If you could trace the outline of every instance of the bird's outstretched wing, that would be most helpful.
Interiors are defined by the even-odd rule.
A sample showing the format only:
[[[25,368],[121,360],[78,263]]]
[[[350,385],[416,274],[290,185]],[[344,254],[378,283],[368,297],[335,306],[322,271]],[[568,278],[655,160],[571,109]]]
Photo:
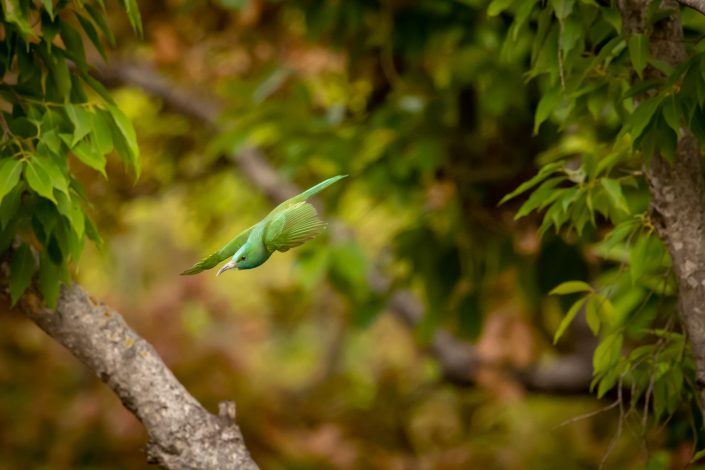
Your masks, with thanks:
[[[306,201],[310,198],[329,186],[349,175],[339,175],[327,179],[311,187],[299,194],[281,203],[271,211],[268,217],[276,217],[296,205]]]
[[[254,227],[254,225],[239,234],[219,250],[198,262],[186,270],[181,273],[181,275],[193,275],[212,268],[221,262],[234,255],[235,253],[247,240],[251,231]]]
[[[311,204],[304,202],[300,202],[288,208],[277,215],[271,220],[265,229],[264,239],[265,245],[268,251],[272,252],[276,250],[283,252],[287,251],[292,248],[299,246],[318,235],[326,228],[326,224],[317,217],[317,211]]]

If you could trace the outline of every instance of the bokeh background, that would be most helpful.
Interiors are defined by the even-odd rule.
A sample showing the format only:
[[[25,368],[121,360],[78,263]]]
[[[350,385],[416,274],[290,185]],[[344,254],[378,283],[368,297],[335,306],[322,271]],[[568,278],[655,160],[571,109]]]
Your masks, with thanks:
[[[140,3],[145,35],[138,39],[117,7],[109,19],[118,41],[107,66],[96,63],[122,109],[134,122],[141,146],[143,173],[137,181],[113,160],[107,180],[88,169],[80,169],[105,244],[88,247],[74,275],[96,299],[115,307],[152,344],[193,395],[213,411],[221,400],[234,399],[247,446],[262,469],[515,469],[682,468],[692,452],[689,416],[679,416],[657,428],[614,407],[581,419],[572,419],[610,406],[615,396],[597,400],[589,392],[589,378],[572,387],[551,387],[525,380],[523,373],[554,364],[589,342],[580,326],[555,347],[550,341],[567,305],[546,294],[561,281],[597,277],[603,270],[591,249],[568,236],[537,236],[537,218],[513,220],[518,203],[498,206],[499,199],[533,174],[557,131],[549,125],[533,136],[533,118],[539,94],[525,79],[530,43],[507,46],[508,19],[487,16],[485,0],[219,0],[154,0]],[[4,312],[0,334],[0,469],[148,469],[142,450],[147,436],[138,422],[98,379],[31,323],[13,312]],[[239,167],[232,155],[254,148],[284,182],[303,188],[341,172],[351,176],[323,192],[316,201],[332,224],[328,234],[296,250],[274,256],[257,270],[181,277],[178,273],[266,214],[275,201]],[[441,332],[469,350],[480,365],[460,362],[460,373],[449,374],[432,340]],[[408,289],[424,317],[411,327],[386,307],[392,293]],[[369,269],[382,273],[389,281],[385,292],[370,288]],[[156,92],[128,75],[128,69],[166,85]],[[174,106],[174,93],[193,110]],[[215,126],[198,115],[217,113]]]

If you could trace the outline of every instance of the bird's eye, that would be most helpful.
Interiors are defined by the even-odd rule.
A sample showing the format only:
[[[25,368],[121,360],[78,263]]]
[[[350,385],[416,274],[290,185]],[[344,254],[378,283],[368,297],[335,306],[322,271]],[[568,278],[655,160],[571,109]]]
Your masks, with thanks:
[[[247,258],[245,256],[241,256],[240,261],[243,261]]]

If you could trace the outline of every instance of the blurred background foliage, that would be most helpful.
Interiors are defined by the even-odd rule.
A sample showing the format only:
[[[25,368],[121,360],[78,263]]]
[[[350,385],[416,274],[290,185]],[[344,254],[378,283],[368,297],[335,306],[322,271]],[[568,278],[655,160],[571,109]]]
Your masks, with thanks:
[[[95,298],[114,306],[156,348],[186,387],[211,410],[223,399],[235,399],[246,443],[262,469],[337,468],[345,469],[596,468],[610,449],[607,468],[681,468],[691,458],[693,437],[687,412],[658,427],[642,426],[642,416],[627,416],[617,440],[620,414],[617,407],[575,422],[564,421],[609,405],[584,393],[551,396],[526,389],[505,370],[545,362],[576,347],[570,340],[551,346],[553,334],[570,302],[546,295],[561,281],[596,279],[613,268],[598,261],[593,247],[571,235],[538,237],[539,216],[513,220],[519,203],[496,206],[502,197],[536,172],[536,158],[557,140],[558,127],[546,125],[533,136],[535,110],[541,95],[536,82],[526,82],[531,42],[504,42],[512,22],[505,16],[488,17],[486,0],[353,1],[327,0],[156,0],[140,3],[145,38],[135,38],[124,14],[109,15],[118,42],[111,61],[146,61],[197,97],[215,97],[224,110],[219,132],[170,108],[160,99],[131,86],[112,89],[113,96],[137,129],[143,171],[138,181],[117,162],[109,162],[109,181],[78,168],[105,246],[87,246],[75,276]],[[9,313],[0,332],[0,468],[147,468],[140,450],[146,438],[140,425],[99,381],[25,319]],[[352,176],[319,197],[335,232],[343,223],[352,233],[341,237],[324,236],[295,251],[276,255],[260,269],[215,278],[208,273],[189,279],[177,273],[267,213],[272,204],[226,155],[256,145],[282,177],[304,187],[341,172]],[[450,384],[425,346],[439,327],[474,343],[486,362],[470,388]],[[366,274],[372,262],[392,279],[392,288],[410,288],[425,304],[424,320],[413,331],[385,312],[385,299],[370,290]]]

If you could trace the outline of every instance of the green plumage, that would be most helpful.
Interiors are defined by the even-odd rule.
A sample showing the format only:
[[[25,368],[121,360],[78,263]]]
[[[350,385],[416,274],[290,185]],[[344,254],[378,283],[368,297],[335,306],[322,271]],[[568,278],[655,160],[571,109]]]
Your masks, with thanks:
[[[185,275],[193,275],[212,268],[228,258],[234,258],[219,273],[223,270],[235,267],[239,269],[248,269],[256,267],[265,262],[274,251],[284,252],[296,247],[317,236],[326,228],[326,224],[318,218],[316,209],[306,201],[311,197],[347,175],[339,175],[328,179],[310,188],[296,196],[281,203],[266,216],[263,220],[240,233],[219,250],[195,264],[180,274]]]

